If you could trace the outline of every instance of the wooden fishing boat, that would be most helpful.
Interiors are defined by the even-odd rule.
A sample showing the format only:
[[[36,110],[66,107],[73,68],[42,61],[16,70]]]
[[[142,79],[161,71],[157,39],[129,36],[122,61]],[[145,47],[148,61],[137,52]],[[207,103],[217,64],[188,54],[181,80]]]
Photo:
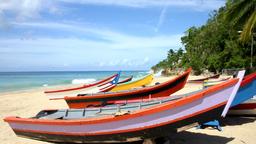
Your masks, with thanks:
[[[256,116],[256,99],[251,99],[243,103],[237,105],[231,108],[228,113],[228,116],[239,116],[254,117]]]
[[[119,79],[120,73],[119,71],[119,73],[104,79],[91,84],[81,85],[83,86],[78,86],[70,88],[54,90],[45,91],[44,93],[48,96],[50,100],[53,100],[62,99],[67,95],[75,97],[80,94],[88,94],[102,92],[106,92],[112,89],[116,86]]]
[[[228,78],[224,78],[219,80],[220,79],[216,80],[205,80],[203,83],[203,87],[205,88],[218,84],[224,82],[222,81],[226,81],[230,79],[232,77],[226,77]]]
[[[191,80],[187,81],[190,83],[201,83],[205,81],[206,80],[212,79],[216,79],[219,78],[220,74],[218,74],[204,78]]]
[[[148,87],[123,91],[113,92],[100,93],[94,94],[80,95],[77,97],[66,97],[64,98],[70,108],[83,108],[91,106],[99,106],[104,105],[108,101],[112,100],[129,99],[134,99],[148,97],[153,97],[151,98],[158,97],[167,96],[183,88],[186,83],[186,82],[191,70],[191,68],[190,68],[182,74],[178,76],[175,78],[163,83],[156,85]]]
[[[8,123],[17,136],[43,141],[66,143],[103,143],[128,142],[170,135],[170,133],[182,131],[213,119],[217,119],[221,118],[221,115],[225,116],[224,110],[228,109],[229,107],[228,103],[231,103],[241,81],[237,79],[230,80],[203,90],[194,94],[177,97],[170,97],[166,99],[158,101],[153,101],[141,103],[136,103],[124,105],[114,105],[101,108],[70,109],[60,110],[46,110],[39,112],[36,116],[31,118],[8,117],[3,120]]]
[[[134,81],[128,82],[130,83],[118,84],[115,88],[111,89],[111,92],[113,92],[125,90],[129,90],[133,88],[143,87],[144,86],[148,85],[152,82],[153,78],[153,74],[149,74],[142,78]]]
[[[127,78],[118,82],[117,84],[127,83],[128,82],[132,80],[133,78],[133,76],[131,76]]]

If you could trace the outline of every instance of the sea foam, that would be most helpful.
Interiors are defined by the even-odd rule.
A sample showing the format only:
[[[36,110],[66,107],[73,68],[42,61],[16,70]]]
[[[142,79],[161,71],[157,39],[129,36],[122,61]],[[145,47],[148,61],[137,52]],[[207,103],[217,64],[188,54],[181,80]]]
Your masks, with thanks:
[[[88,79],[74,79],[72,80],[72,84],[86,84],[91,83],[96,81],[96,79],[90,78]]]
[[[49,85],[47,84],[43,84],[43,87],[47,87]]]

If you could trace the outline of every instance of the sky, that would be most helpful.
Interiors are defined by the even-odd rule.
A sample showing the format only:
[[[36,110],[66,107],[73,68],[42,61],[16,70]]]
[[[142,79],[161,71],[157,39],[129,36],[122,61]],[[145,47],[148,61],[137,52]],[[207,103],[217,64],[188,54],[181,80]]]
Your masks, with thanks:
[[[166,58],[168,49],[176,49],[183,47],[180,39],[188,28],[194,26],[200,26],[204,24],[213,10],[216,10],[225,4],[225,0],[0,0],[0,71],[67,71],[116,70],[149,70],[153,65]]]

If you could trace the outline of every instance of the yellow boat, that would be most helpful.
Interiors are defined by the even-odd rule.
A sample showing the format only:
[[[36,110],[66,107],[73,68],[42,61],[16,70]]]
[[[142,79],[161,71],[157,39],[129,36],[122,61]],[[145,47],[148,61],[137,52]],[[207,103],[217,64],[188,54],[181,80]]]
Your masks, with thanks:
[[[148,85],[152,82],[153,78],[153,74],[148,74],[150,75],[147,75],[144,77],[140,79],[126,83],[117,85],[117,86],[112,89],[111,92],[121,91],[124,90],[128,90],[133,88],[140,87]]]

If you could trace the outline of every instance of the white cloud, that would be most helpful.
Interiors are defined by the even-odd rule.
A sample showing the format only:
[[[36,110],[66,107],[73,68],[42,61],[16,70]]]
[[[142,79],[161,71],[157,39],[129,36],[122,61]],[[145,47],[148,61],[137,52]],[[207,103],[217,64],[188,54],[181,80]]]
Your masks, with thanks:
[[[3,12],[10,11],[16,14],[17,16],[16,18],[20,20],[22,20],[26,18],[31,18],[37,16],[39,11],[42,10],[42,0],[4,0],[0,2],[0,10]]]
[[[56,1],[46,0],[1,0],[0,3],[0,13],[2,13],[2,17],[5,17],[5,20],[8,20],[9,16],[7,13],[12,13],[13,17],[15,20],[16,21],[25,21],[29,19],[33,19],[40,18],[41,16],[40,12],[48,12],[53,14],[57,14],[60,13],[59,8],[58,10]],[[6,22],[4,21],[0,21],[0,23]]]
[[[199,9],[210,9],[210,10],[219,8],[221,6],[225,3],[225,0],[82,0],[78,1],[70,0],[58,0],[60,1],[70,3],[86,4],[99,5],[109,5],[118,6],[135,7],[139,8],[150,7],[161,7],[165,5],[181,7],[189,7]]]
[[[0,28],[5,29],[7,29],[9,26],[8,22],[6,20],[2,11],[0,9]]]
[[[159,20],[158,25],[161,25],[164,19],[165,12],[168,6],[172,6],[190,8],[200,11],[217,9],[225,4],[225,0],[79,0],[81,1],[75,0],[58,0],[54,1],[50,0],[0,0],[0,23],[4,23],[2,21],[7,19],[2,17],[9,17],[5,14],[8,12],[14,13],[14,18],[18,21],[26,21],[27,19],[31,19],[40,17],[40,12],[48,12],[54,14],[60,14],[63,9],[60,9],[59,6],[64,3],[72,3],[90,5],[100,5],[117,6],[134,7],[138,8],[159,7],[164,7]],[[68,6],[64,8],[69,9]]]
[[[157,25],[155,29],[155,32],[158,32],[159,29],[162,25],[165,19],[166,12],[168,8],[168,5],[165,5],[161,11]]]
[[[2,60],[0,62],[0,66],[14,65],[17,61],[21,62],[21,65],[38,65],[40,62],[40,65],[45,66],[50,63],[54,65],[65,63],[72,65],[82,65],[86,66],[91,65],[97,65],[104,68],[108,67],[123,68],[148,68],[158,61],[166,56],[166,51],[171,48],[178,48],[179,43],[180,39],[179,35],[171,36],[140,37],[124,35],[120,34],[120,36],[115,35],[109,36],[111,42],[105,41],[96,41],[87,39],[71,38],[48,38],[26,39],[24,40],[15,38],[9,39],[0,38],[0,56]],[[12,54],[12,57],[8,56]]]
[[[105,47],[113,49],[126,49],[149,48],[153,48],[180,47],[181,45],[180,36],[181,38],[182,34],[167,35],[143,36],[144,37],[140,36],[129,35],[118,32],[104,28],[102,28],[96,27],[98,28],[87,26],[86,24],[70,23],[50,23],[52,22],[44,23],[34,23],[36,22],[31,23],[25,22],[27,23],[11,23],[16,26],[27,27],[34,27],[42,29],[50,29],[56,31],[61,31],[74,32],[82,34],[82,35],[95,36],[99,39],[102,39],[106,41],[81,40],[76,42],[80,43],[84,41],[87,43],[88,47]],[[77,39],[73,39],[71,40],[75,40]]]

